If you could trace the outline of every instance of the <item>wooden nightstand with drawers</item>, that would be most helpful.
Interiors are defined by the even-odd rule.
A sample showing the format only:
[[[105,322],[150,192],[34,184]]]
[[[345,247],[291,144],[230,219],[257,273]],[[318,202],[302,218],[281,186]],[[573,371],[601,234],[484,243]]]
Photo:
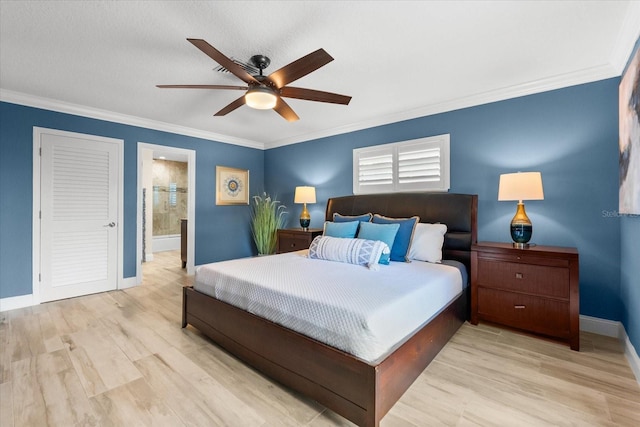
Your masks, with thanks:
[[[310,228],[306,231],[300,228],[295,229],[277,229],[277,253],[282,253],[308,249],[311,243],[315,237],[323,234],[323,229],[315,228]]]
[[[543,246],[532,246],[526,249],[516,249],[509,243],[481,242],[472,246],[471,263],[471,323],[475,325],[482,320],[562,340],[568,343],[573,350],[579,351],[579,256],[576,248],[570,248]]]

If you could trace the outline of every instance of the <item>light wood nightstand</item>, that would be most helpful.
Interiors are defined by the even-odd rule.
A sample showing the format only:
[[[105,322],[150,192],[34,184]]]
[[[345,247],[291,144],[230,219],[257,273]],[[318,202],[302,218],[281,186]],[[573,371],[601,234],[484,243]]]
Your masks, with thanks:
[[[306,231],[300,228],[294,229],[277,229],[277,253],[282,253],[308,249],[313,239],[317,236],[323,234],[323,229],[314,228],[310,228]]]
[[[487,321],[559,339],[567,342],[573,350],[579,351],[579,256],[576,248],[570,248],[543,246],[533,246],[527,249],[517,249],[508,243],[482,242],[472,246],[471,263],[471,323],[475,325],[481,320]]]

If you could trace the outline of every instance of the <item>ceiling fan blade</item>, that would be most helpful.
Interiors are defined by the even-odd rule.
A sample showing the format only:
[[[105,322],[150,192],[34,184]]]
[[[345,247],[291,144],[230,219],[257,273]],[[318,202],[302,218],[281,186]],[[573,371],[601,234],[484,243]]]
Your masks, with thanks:
[[[247,83],[260,83],[254,77],[249,74],[241,67],[234,62],[229,58],[216,49],[203,39],[187,39],[187,40],[219,64],[221,65],[237,77]]]
[[[314,71],[332,61],[334,58],[329,55],[324,49],[318,49],[318,50],[307,55],[289,64],[270,74],[266,79],[278,88],[282,88],[289,83],[294,81]]]
[[[299,120],[298,115],[291,108],[282,98],[278,97],[276,105],[273,109],[285,119],[290,122]]]
[[[348,105],[352,97],[328,92],[309,89],[285,86],[280,91],[280,95],[284,97],[313,101]]]
[[[213,115],[216,116],[223,116],[231,112],[245,104],[245,99],[244,94],[243,96],[237,99]]]
[[[193,89],[218,89],[239,90],[248,90],[248,86],[240,86],[218,85],[156,85],[156,87],[161,88],[170,88]]]

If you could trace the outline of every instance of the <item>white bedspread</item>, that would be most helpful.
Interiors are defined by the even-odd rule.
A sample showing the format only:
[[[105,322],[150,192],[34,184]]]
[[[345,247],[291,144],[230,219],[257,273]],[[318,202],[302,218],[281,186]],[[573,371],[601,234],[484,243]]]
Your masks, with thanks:
[[[363,266],[306,258],[306,250],[278,255],[239,259],[203,265],[197,268],[194,289],[356,356],[370,363],[375,363],[385,357],[399,342],[433,317],[463,290],[460,270],[450,266],[420,262],[403,263],[393,262],[389,265],[381,265],[377,272]]]

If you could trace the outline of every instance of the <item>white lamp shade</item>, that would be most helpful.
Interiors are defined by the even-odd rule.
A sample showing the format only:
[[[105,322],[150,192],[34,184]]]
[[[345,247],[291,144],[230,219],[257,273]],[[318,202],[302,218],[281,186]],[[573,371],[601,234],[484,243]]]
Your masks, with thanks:
[[[261,86],[257,86],[248,90],[245,96],[245,101],[248,106],[255,109],[271,109],[275,107],[277,102],[277,97],[272,91],[267,88]]]
[[[540,172],[520,172],[500,175],[498,199],[500,201],[544,200],[542,180]]]
[[[316,196],[315,187],[309,186],[298,186],[295,190],[294,203],[298,204],[307,203],[316,203]]]

